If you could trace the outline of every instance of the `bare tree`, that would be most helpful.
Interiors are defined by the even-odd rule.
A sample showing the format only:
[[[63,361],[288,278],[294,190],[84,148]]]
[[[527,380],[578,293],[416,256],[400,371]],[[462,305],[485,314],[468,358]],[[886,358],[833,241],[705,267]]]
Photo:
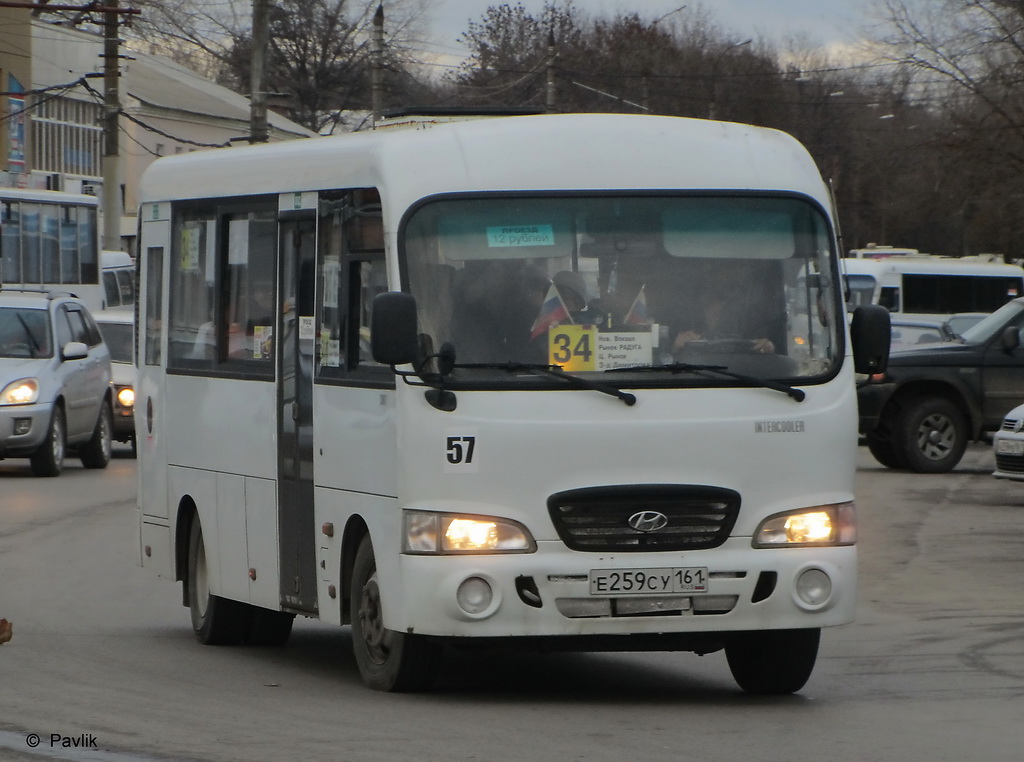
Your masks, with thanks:
[[[932,109],[941,113],[948,124],[940,149],[946,166],[956,171],[949,197],[958,199],[952,214],[959,220],[964,251],[1001,250],[1008,256],[1024,255],[1016,230],[1024,202],[1024,6],[1020,0],[945,0],[922,3],[909,0],[885,0],[881,4],[892,32],[883,40],[891,60],[916,73],[917,97],[935,104]]]
[[[266,89],[289,96],[294,120],[318,132],[341,110],[367,108],[369,103],[370,36],[374,13],[382,0],[275,0],[270,7],[270,49],[267,55]],[[134,43],[169,57],[239,92],[247,91],[252,57],[251,0],[138,0],[144,8],[143,20],[134,27]],[[391,84],[409,87],[414,81],[409,51],[419,41],[421,18],[430,0],[388,0],[385,27],[387,43],[386,66],[391,73]]]

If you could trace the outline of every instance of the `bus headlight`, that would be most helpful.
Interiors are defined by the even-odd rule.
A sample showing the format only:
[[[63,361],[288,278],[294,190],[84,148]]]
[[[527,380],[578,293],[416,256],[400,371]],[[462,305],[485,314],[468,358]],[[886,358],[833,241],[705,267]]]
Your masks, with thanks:
[[[13,382],[7,385],[0,394],[0,405],[21,405],[34,403],[38,400],[39,394],[39,385],[37,379],[33,378],[25,378]]]
[[[128,386],[120,388],[117,393],[117,400],[120,406],[126,409],[131,409],[134,407],[135,395],[133,388]]]
[[[514,521],[492,517],[449,514],[415,511],[404,511],[404,524],[403,552],[411,554],[458,554],[520,552],[534,552],[536,544],[526,528]]]
[[[753,545],[760,548],[773,547],[796,547],[838,545],[852,545],[856,543],[856,523],[855,506],[853,502],[816,506],[775,515],[762,522],[754,536]]]

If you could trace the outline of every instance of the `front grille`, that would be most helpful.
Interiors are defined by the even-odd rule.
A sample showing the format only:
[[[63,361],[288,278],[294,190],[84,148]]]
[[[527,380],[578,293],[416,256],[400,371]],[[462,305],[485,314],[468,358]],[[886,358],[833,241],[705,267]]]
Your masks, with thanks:
[[[560,538],[570,549],[595,552],[633,552],[697,550],[718,547],[728,538],[736,520],[740,505],[740,494],[732,490],[700,485],[626,485],[628,486],[586,488],[552,495],[548,501],[549,513]],[[630,517],[646,511],[662,514],[666,518],[665,526],[655,531],[642,532],[629,525]]]
[[[997,470],[1006,473],[1015,473],[1024,474],[1024,456],[1020,456],[1001,454],[996,454],[995,458]]]
[[[1017,431],[1018,421],[1019,419],[1008,417],[1003,420],[1000,430],[1013,432]]]

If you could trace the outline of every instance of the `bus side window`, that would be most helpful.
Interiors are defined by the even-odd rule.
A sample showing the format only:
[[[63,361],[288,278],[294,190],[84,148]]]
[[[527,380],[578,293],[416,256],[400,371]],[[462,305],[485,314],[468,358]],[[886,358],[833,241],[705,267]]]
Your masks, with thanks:
[[[17,283],[22,281],[21,250],[21,230],[20,203],[16,201],[4,201],[0,207],[0,251],[2,255],[2,270],[0,270],[0,281],[11,283]]]
[[[160,365],[162,360],[161,354],[162,338],[163,257],[164,253],[163,247],[148,247],[146,257],[146,272],[147,288],[145,342],[145,361],[147,365]]]
[[[352,191],[321,194],[318,257],[320,292],[317,356],[317,373],[319,377],[338,378],[358,368],[380,367],[370,356],[370,314],[373,296],[387,290],[387,281],[379,193],[374,189],[360,189]]]
[[[898,312],[900,309],[900,293],[898,288],[883,286],[880,293],[879,300],[879,304],[887,309],[891,312]]]
[[[353,287],[353,296],[357,298],[358,357],[357,361],[360,366],[379,366],[380,364],[373,360],[370,347],[372,302],[375,296],[388,290],[385,261],[383,256],[357,263],[359,268],[354,270],[354,275],[358,274],[358,291]]]

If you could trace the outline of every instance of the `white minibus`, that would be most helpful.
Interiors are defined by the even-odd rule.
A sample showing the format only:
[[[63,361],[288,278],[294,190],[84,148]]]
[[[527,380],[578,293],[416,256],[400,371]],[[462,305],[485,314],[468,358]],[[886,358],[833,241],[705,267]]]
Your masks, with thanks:
[[[103,309],[132,308],[135,302],[136,289],[135,280],[135,263],[130,255],[121,251],[102,250],[100,256],[101,272],[103,291]]]
[[[734,680],[750,693],[798,691],[813,672],[821,629],[851,622],[857,604],[854,487],[857,408],[853,373],[883,369],[888,350],[888,314],[867,306],[847,325],[828,191],[805,149],[784,133],[744,125],[665,117],[591,114],[502,117],[188,154],[155,161],[142,179],[137,401],[140,564],[181,584],[194,631],[202,643],[283,643],[296,615],[351,626],[354,657],[365,684],[379,690],[424,690],[445,666],[444,649],[451,645],[618,651],[725,651]]]
[[[880,304],[894,314],[909,317],[945,318],[955,313],[976,312],[989,313],[1024,293],[1024,268],[1018,265],[922,255],[872,259],[845,258],[842,262],[848,284],[849,308],[868,303]]]

